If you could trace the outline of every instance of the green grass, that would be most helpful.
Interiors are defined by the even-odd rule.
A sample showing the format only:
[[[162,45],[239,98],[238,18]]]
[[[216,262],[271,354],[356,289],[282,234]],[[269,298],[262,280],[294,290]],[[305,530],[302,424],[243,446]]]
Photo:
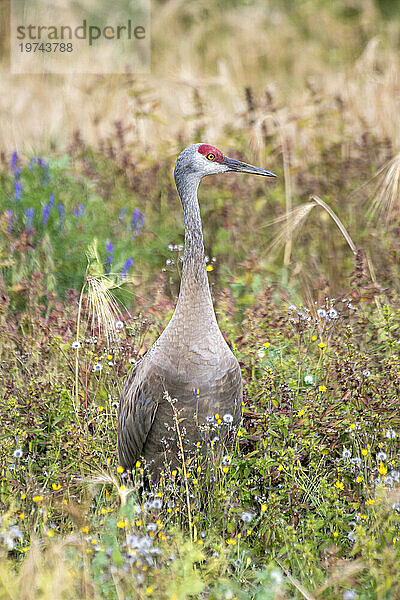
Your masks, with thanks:
[[[79,354],[73,347],[78,314],[77,291],[66,303],[46,294],[45,281],[33,273],[18,314],[5,278],[2,282],[3,307],[1,318],[1,409],[3,434],[0,439],[2,470],[2,597],[48,597],[57,591],[59,598],[190,598],[296,598],[307,597],[336,598],[350,588],[362,598],[396,597],[398,593],[399,538],[398,485],[399,473],[398,410],[400,362],[396,352],[400,313],[394,303],[362,301],[365,293],[362,279],[353,283],[353,294],[309,306],[289,305],[281,288],[256,290],[253,264],[245,265],[246,276],[219,285],[214,298],[221,327],[227,335],[242,366],[245,384],[244,417],[234,446],[205,473],[197,470],[196,461],[187,466],[187,481],[178,473],[166,473],[159,488],[140,497],[141,464],[133,486],[121,478],[117,464],[116,431],[118,398],[124,378],[138,352],[149,346],[168,318],[172,301],[159,292],[150,317],[146,300],[136,296],[133,316],[123,315],[124,326],[109,347],[91,326],[90,304],[83,302]],[[27,589],[27,572],[37,583]],[[75,361],[78,361],[78,386],[75,390]],[[204,491],[211,480],[215,481],[209,493]],[[92,263],[90,268],[101,270],[101,263]],[[189,521],[186,487],[190,497]]]

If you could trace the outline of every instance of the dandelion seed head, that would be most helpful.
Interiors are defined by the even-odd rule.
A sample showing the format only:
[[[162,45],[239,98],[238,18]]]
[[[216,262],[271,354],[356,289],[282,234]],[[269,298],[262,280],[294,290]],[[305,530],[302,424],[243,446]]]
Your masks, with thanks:
[[[232,423],[233,421],[233,415],[229,413],[223,415],[223,421],[228,424]]]
[[[245,523],[250,523],[253,518],[253,514],[246,511],[241,514],[241,520]]]
[[[357,596],[357,594],[354,589],[348,589],[343,592],[343,600],[355,600]]]

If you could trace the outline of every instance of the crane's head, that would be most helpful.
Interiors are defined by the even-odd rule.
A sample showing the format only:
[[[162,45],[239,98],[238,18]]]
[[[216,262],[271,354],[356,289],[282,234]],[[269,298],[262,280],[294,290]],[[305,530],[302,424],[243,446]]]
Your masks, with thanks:
[[[187,147],[178,157],[175,169],[175,178],[190,174],[197,175],[199,179],[207,175],[228,172],[232,172],[249,173],[269,177],[277,177],[274,173],[261,168],[244,163],[226,156],[218,149],[212,145],[198,143]]]

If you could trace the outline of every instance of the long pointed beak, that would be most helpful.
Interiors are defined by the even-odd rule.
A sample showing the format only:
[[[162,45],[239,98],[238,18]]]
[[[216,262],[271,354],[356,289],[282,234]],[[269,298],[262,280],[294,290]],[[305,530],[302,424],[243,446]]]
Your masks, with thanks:
[[[245,173],[249,173],[269,177],[278,177],[273,173],[261,168],[244,163],[228,157],[225,157],[223,163],[225,165],[229,168],[229,171]]]

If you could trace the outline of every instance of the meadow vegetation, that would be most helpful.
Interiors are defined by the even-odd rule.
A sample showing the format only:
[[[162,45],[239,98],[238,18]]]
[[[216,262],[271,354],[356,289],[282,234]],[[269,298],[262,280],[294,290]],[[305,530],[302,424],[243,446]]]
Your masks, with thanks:
[[[73,599],[239,600],[320,599],[366,600],[400,598],[400,336],[399,225],[400,203],[399,73],[400,13],[395,3],[380,1],[245,2],[156,0],[152,8],[152,73],[146,77],[4,78],[10,92],[0,98],[0,188],[0,600]],[[166,470],[158,487],[143,490],[143,465],[138,461],[133,483],[118,465],[116,431],[119,396],[127,373],[162,331],[173,310],[179,286],[183,248],[183,219],[172,179],[173,157],[186,145],[200,140],[215,144],[227,154],[278,173],[277,183],[234,174],[204,179],[199,192],[210,283],[220,327],[240,362],[244,383],[243,419],[231,445],[204,471],[195,458],[177,472]],[[214,430],[230,427],[229,415],[215,415]],[[55,99],[45,114],[49,96]]]

